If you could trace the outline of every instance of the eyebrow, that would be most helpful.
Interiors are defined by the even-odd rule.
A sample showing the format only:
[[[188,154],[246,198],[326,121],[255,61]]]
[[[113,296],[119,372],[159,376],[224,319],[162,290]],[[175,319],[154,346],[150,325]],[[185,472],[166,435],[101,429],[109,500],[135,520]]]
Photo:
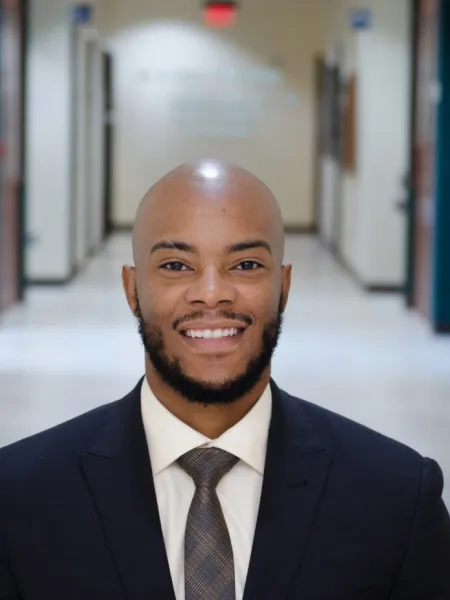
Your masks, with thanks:
[[[161,249],[172,250],[176,250],[180,252],[193,253],[199,252],[196,247],[186,242],[175,240],[162,240],[154,245],[151,249],[150,254],[152,254]],[[226,248],[226,252],[229,254],[236,253],[257,248],[264,248],[272,255],[272,251],[270,245],[265,240],[257,239],[252,240],[244,240],[231,245]]]
[[[154,245],[151,249],[150,254],[152,254],[161,249],[173,250],[177,250],[181,252],[189,252],[193,253],[196,252],[196,248],[190,244],[180,241],[162,240]]]
[[[263,248],[267,250],[272,255],[272,251],[270,245],[265,240],[255,239],[253,240],[245,240],[231,245],[227,247],[227,253],[231,254],[232,253],[237,253],[242,251],[249,250],[257,248]]]

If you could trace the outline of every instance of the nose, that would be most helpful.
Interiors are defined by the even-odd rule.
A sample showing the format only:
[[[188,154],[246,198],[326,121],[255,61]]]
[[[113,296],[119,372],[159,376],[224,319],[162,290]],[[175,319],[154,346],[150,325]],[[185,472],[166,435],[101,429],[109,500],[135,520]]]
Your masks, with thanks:
[[[233,303],[235,299],[236,291],[229,278],[226,273],[221,273],[214,265],[204,269],[192,282],[187,291],[186,300],[192,304],[202,305],[208,308],[214,308],[220,305]]]

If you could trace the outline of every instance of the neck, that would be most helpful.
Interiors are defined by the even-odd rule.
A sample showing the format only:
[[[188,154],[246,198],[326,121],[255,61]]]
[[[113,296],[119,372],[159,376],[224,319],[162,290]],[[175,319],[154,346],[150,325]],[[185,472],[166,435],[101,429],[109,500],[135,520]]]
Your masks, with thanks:
[[[212,405],[205,406],[197,403],[190,402],[165,383],[158,375],[150,364],[146,360],[146,377],[152,391],[164,407],[180,420],[209,439],[213,440],[218,438],[226,431],[238,423],[252,409],[263,393],[270,381],[270,368],[266,371],[256,385],[248,394],[232,403],[228,404]]]

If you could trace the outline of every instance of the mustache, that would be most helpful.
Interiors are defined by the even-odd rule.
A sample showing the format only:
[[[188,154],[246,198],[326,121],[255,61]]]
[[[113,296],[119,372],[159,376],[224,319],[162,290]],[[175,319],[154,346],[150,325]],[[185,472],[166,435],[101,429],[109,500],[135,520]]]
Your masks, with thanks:
[[[203,311],[195,311],[175,320],[173,324],[173,329],[179,329],[177,328],[186,322],[190,322],[203,319],[214,319],[221,318],[230,320],[235,321],[240,321],[249,326],[253,324],[253,320],[250,316],[241,313],[237,313],[229,311],[222,311],[218,312],[210,313]]]

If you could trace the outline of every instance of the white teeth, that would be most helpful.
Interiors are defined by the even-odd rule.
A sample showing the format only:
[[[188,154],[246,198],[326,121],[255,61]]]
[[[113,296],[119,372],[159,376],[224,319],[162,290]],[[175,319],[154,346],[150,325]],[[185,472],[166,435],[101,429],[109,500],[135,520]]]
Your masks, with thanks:
[[[203,331],[197,330],[189,330],[185,331],[185,335],[192,338],[215,339],[237,335],[239,331],[237,328],[232,328],[228,329],[204,330]]]

